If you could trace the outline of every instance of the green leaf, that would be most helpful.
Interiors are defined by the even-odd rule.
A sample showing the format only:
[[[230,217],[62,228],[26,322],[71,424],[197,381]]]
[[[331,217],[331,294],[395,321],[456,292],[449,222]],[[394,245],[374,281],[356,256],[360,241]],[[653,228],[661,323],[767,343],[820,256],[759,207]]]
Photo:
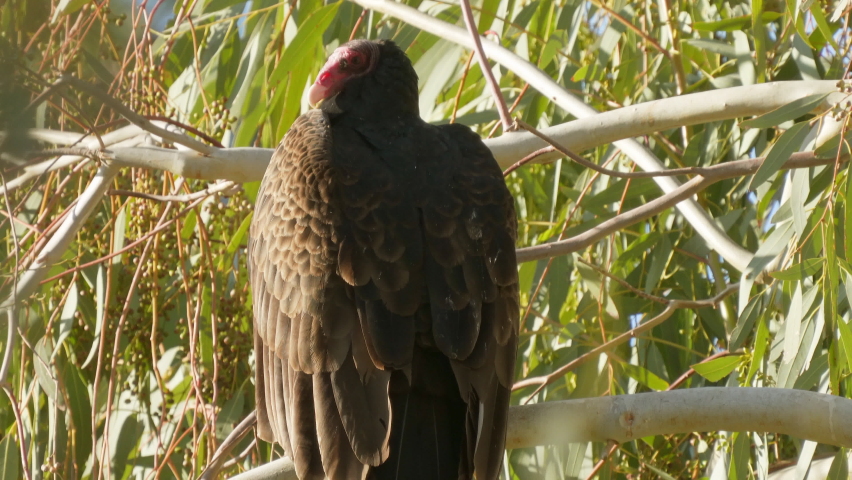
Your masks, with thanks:
[[[784,320],[783,329],[784,327],[783,363],[790,363],[797,356],[800,347],[802,328],[802,321],[804,320],[806,308],[804,302],[801,282],[797,282],[792,296],[787,314]]]
[[[755,334],[754,348],[745,383],[747,385],[751,384],[751,381],[754,375],[760,370],[767,347],[769,335],[768,328],[765,321],[759,321],[756,336]]]
[[[837,319],[837,326],[839,331],[840,343],[844,355],[850,370],[852,370],[852,328],[842,319]]]
[[[852,133],[847,133],[845,137],[842,137],[843,142],[843,147],[841,152],[841,138],[840,134],[835,135],[820,145],[815,148],[815,155],[820,158],[824,158],[828,157],[831,158],[835,157],[839,154],[850,154],[850,145],[852,142]]]
[[[322,43],[322,36],[334,17],[341,3],[337,2],[321,8],[311,13],[309,17],[300,25],[296,34],[283,53],[268,80],[269,84],[276,89],[270,106],[279,105],[284,99],[284,118],[280,119],[276,134],[279,139],[298,115],[303,91],[305,87],[311,65],[319,63],[325,55]]]
[[[672,246],[667,236],[662,236],[661,240],[654,248],[650,257],[650,264],[647,271],[646,281],[644,291],[650,294],[657,288],[665,272],[666,267],[672,256]]]
[[[18,480],[20,477],[20,452],[16,443],[12,435],[7,435],[0,442],[0,480]]]
[[[728,480],[748,480],[749,465],[751,461],[749,436],[749,432],[735,432],[733,435],[733,444],[731,450],[731,462],[728,474]]]
[[[646,462],[644,465],[654,472],[660,478],[664,480],[676,480],[674,477],[662,470],[654,466],[650,462]]]
[[[222,439],[232,431],[235,424],[241,421],[245,399],[243,393],[238,393],[230,398],[225,404],[217,416],[216,421],[216,437]]]
[[[743,121],[740,126],[746,128],[767,128],[778,125],[784,122],[798,118],[816,109],[824,100],[830,94],[827,93],[823,94],[815,94],[803,97],[796,100],[767,113],[749,120]]]
[[[711,32],[724,31],[730,32],[743,30],[751,25],[752,19],[750,15],[745,15],[734,17],[717,21],[709,22],[694,22],[692,26],[695,30]],[[780,18],[783,14],[776,12],[763,12],[761,16],[761,20],[764,24],[772,22]]]
[[[696,48],[727,57],[734,57],[736,54],[735,48],[731,45],[722,41],[706,39],[685,39],[683,42]]]
[[[63,378],[64,386],[68,400],[73,428],[73,433],[75,441],[76,464],[80,469],[84,466],[91,453],[91,422],[92,408],[88,390],[84,379],[75,365],[69,363],[64,367]]]
[[[78,300],[78,292],[76,282],[72,282],[69,287],[66,301],[61,312],[57,338],[54,349],[51,355],[51,359],[55,357],[57,353],[67,338],[71,333],[75,320],[75,314],[77,310]]]
[[[49,398],[58,404],[62,406],[62,400],[58,393],[58,386],[56,378],[53,373],[49,358],[52,350],[47,344],[48,337],[44,337],[39,340],[34,349],[33,361],[37,379],[39,384]]]
[[[835,41],[832,34],[832,29],[829,25],[823,11],[824,6],[817,2],[813,2],[809,10],[817,26],[818,30],[835,51],[839,51],[839,46]]]
[[[847,455],[848,455],[847,449],[841,448],[836,454],[833,460],[825,480],[848,480],[849,476],[849,471]]]
[[[756,296],[751,299],[746,307],[739,316],[737,323],[730,336],[731,339],[728,347],[730,351],[738,350],[743,344],[753,329],[755,323],[761,312],[763,303],[762,297]]]
[[[51,20],[51,23],[55,23],[61,16],[68,15],[74,13],[88,3],[90,3],[94,0],[61,0],[55,9],[54,14]]]
[[[251,222],[253,216],[253,212],[250,212],[245,218],[236,231],[233,236],[230,240],[228,244],[227,249],[228,254],[234,254],[241,244],[243,239],[250,228]]]
[[[807,122],[802,122],[794,125],[782,134],[775,143],[756,173],[755,173],[749,188],[753,189],[759,186],[771,178],[789,158],[791,154],[795,152],[801,147],[802,143],[807,135],[809,126]]]
[[[803,262],[794,265],[784,270],[768,273],[774,278],[785,281],[791,281],[802,280],[815,274],[822,268],[825,261],[825,259],[821,257],[817,258],[811,258],[807,259]]]
[[[197,224],[197,214],[195,209],[189,211],[185,217],[180,233],[182,239],[185,240],[189,239],[193,233]]]
[[[645,368],[640,366],[626,363],[620,364],[626,374],[641,384],[653,390],[660,391],[668,390],[669,384],[664,380]]]
[[[741,362],[744,356],[738,355],[731,355],[712,360],[707,362],[691,365],[691,368],[704,378],[711,382],[716,382],[729,375]]]

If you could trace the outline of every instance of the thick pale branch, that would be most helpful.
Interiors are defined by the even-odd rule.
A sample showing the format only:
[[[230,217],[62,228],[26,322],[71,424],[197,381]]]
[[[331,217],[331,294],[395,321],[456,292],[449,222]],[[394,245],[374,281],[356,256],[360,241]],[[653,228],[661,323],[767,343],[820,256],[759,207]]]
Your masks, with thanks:
[[[86,157],[78,155],[62,155],[55,158],[24,167],[23,173],[0,186],[0,194],[14,190],[25,184],[25,183],[46,173],[73,165]],[[97,138],[84,136],[79,133],[45,130],[32,130],[29,135],[37,139],[60,145],[75,145],[81,148],[92,150],[101,149]],[[137,150],[134,148],[144,142],[145,134],[139,127],[133,125],[109,133],[101,137],[107,147]]]
[[[612,440],[623,442],[654,435],[714,431],[743,431],[776,432],[831,445],[852,447],[852,430],[844,427],[852,422],[852,400],[835,396],[799,390],[774,388],[740,388],[711,387],[544,403],[511,408],[506,448],[514,448],[575,442]]]
[[[637,137],[677,127],[763,114],[808,95],[836,91],[835,81],[792,81],[730,88],[675,97],[638,104],[598,114],[593,117],[581,119],[542,129],[543,133],[571,151],[580,152],[625,138]],[[165,170],[192,178],[212,180],[225,179],[241,182],[260,181],[274,149],[252,147],[220,149],[209,157],[186,151],[152,147],[116,148],[111,149],[120,165]],[[528,132],[514,132],[484,141],[494,155],[501,167],[505,168],[528,155],[549,146],[545,141]],[[540,154],[534,161],[544,163],[563,156],[559,151]],[[827,97],[825,106],[833,105],[845,96],[838,93]]]
[[[852,423],[852,400],[835,396],[801,390],[772,388],[738,388],[711,387],[551,402],[510,407],[506,447],[510,449],[556,444],[613,441],[621,443],[648,436],[711,431],[748,431],[781,433],[826,444],[852,447],[852,429],[844,427]],[[289,458],[282,458],[231,478],[236,480],[297,479]]]
[[[569,150],[579,152],[627,138],[638,137],[687,125],[694,125],[760,115],[776,109],[796,100],[810,95],[835,92],[827,97],[821,108],[828,108],[844,99],[846,95],[838,92],[835,81],[789,81],[728,88],[679,96],[632,105],[550,127],[541,129],[542,133],[550,137]],[[517,132],[485,140],[500,165],[504,168],[530,153],[548,145],[545,141],[528,132]],[[535,163],[545,163],[561,157],[562,153],[554,152],[537,157]]]
[[[94,136],[82,134],[75,132],[33,128],[27,131],[27,136],[33,139],[57,145],[70,146],[79,146],[84,148],[95,149],[100,147],[100,142]],[[139,126],[133,125],[129,125],[101,135],[104,145],[108,146],[116,144],[135,137],[145,132]]]
[[[225,179],[240,183],[252,182],[261,180],[274,150],[257,148],[236,148],[220,149],[210,156],[204,156],[196,152],[152,147],[141,147],[139,148],[119,148],[111,149],[115,163],[119,165],[165,170],[188,178],[214,180]]]
[[[14,308],[16,300],[24,299],[34,292],[49,269],[60,260],[78,231],[103,197],[120,168],[116,164],[102,166],[86,189],[79,197],[71,212],[67,215],[60,226],[32,263],[19,278],[14,292],[0,305],[0,309]]]

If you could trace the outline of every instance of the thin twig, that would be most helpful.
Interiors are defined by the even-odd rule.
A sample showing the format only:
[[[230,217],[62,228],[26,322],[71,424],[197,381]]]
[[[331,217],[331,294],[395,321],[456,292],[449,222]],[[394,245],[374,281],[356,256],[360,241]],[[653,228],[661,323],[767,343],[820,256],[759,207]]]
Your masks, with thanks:
[[[674,390],[687,380],[690,376],[696,373],[695,369],[691,367],[684,373],[668,386],[667,390]],[[704,358],[699,364],[705,363],[719,358],[734,354],[737,354],[741,352],[731,352],[726,350]]]
[[[131,110],[118,100],[108,94],[103,90],[85,81],[69,75],[63,75],[58,82],[66,83],[98,99],[126,118],[132,123],[147,131],[173,143],[182,145],[202,154],[209,156],[213,155],[218,149],[186,135],[170,131],[155,125],[149,120],[143,116]]]
[[[454,100],[454,104],[449,123],[455,123],[460,103],[461,96],[463,92],[467,77],[469,73],[470,67],[475,54],[474,52],[471,52],[468,57],[460,80],[458,89]]]
[[[654,302],[664,305],[668,304],[669,300],[662,297],[651,295],[631,285],[624,280],[589,262],[582,258],[578,257],[576,260],[593,269],[600,274],[605,276],[618,283],[629,290],[636,295]]]
[[[11,389],[8,385],[1,386],[9,398],[12,408],[16,423],[19,440],[19,446],[24,476],[27,480],[31,480],[31,476],[27,454],[28,450],[25,432],[20,408],[15,396]]]
[[[220,445],[214,454],[212,459],[200,476],[198,480],[211,480],[216,479],[223,465],[224,459],[239,442],[251,429],[256,423],[256,410],[253,411],[234,428]]]
[[[554,139],[543,133],[519,119],[515,119],[517,126],[530,132],[548,143],[560,152],[579,164],[595,171],[612,177],[629,179],[635,178],[669,177],[673,176],[695,174],[701,174],[707,170],[703,167],[688,167],[655,171],[623,172],[607,169],[585,159],[561,145]]]
[[[593,479],[600,471],[606,463],[610,457],[615,451],[619,446],[618,442],[611,440],[609,442],[609,447],[602,457],[600,459],[586,478],[589,480]]]
[[[755,158],[730,162],[702,168],[701,174],[684,183],[673,191],[646,203],[641,206],[618,215],[576,236],[567,239],[519,249],[517,251],[517,259],[519,263],[572,253],[588,246],[612,233],[639,222],[673,206],[721,180],[747,175],[756,172],[766,157]],[[813,151],[794,153],[781,167],[782,169],[803,168],[832,164],[836,158],[818,158]],[[846,155],[843,160],[849,160]]]
[[[354,39],[365,15],[370,11],[368,9],[363,9],[356,22],[350,34],[349,41],[355,40]],[[286,22],[282,24],[286,26]]]
[[[57,148],[34,151],[28,152],[27,155],[30,158],[45,158],[64,155],[85,157],[97,161],[112,160],[113,156],[109,150],[100,150],[85,148]]]
[[[712,298],[704,300],[670,300],[665,309],[655,317],[621,334],[609,341],[593,349],[547,375],[528,378],[515,383],[511,390],[515,391],[529,386],[540,385],[529,397],[533,397],[547,385],[598,355],[626,342],[638,335],[666,321],[677,309],[690,308],[715,307],[720,302],[739,289],[739,284],[733,284]]]
[[[472,38],[474,43],[474,50],[476,54],[478,62],[485,78],[492,92],[503,127],[504,132],[514,131],[514,127],[503,95],[490,67],[490,63],[485,55],[480,37],[473,16],[469,0],[461,0],[461,7],[465,23]]]
[[[133,197],[161,202],[190,202],[218,193],[227,192],[239,188],[234,181],[224,181],[215,185],[206,187],[205,189],[188,194],[182,195],[158,195],[125,190],[109,190],[107,194]]]
[[[2,367],[0,367],[0,386],[6,388],[9,386],[7,382],[8,375],[12,360],[12,355],[14,350],[14,346],[16,342],[17,326],[17,307],[8,308],[7,314],[8,320],[8,326],[6,348],[3,358]]]
[[[505,177],[522,166],[523,166],[531,162],[540,156],[555,151],[555,148],[552,146],[548,146],[537,150],[529,154],[517,162],[513,164],[503,171],[503,176]]]
[[[257,439],[253,438],[247,447],[241,452],[236,456],[230,459],[222,465],[222,469],[226,470],[236,465],[241,461],[246,458],[257,445]]]
[[[146,115],[145,118],[155,121],[161,121],[180,128],[193,134],[204,140],[217,148],[225,148],[225,146],[218,140],[208,135],[195,127],[168,117],[156,115]]]

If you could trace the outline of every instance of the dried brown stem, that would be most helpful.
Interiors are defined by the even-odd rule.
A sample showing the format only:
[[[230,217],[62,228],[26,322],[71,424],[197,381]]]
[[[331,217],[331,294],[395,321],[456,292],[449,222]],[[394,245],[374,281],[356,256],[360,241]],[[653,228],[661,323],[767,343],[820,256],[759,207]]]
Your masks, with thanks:
[[[465,23],[470,33],[474,43],[474,50],[479,64],[485,78],[492,92],[503,127],[504,132],[514,131],[514,129],[510,114],[504,98],[500,89],[499,85],[494,77],[487,58],[483,49],[481,39],[475,24],[469,0],[461,0],[461,7]]]

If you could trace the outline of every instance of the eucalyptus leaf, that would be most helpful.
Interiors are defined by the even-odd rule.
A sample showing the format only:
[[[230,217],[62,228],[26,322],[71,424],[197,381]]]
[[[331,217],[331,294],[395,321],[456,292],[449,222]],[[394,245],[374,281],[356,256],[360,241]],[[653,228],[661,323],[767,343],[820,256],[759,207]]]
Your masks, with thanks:
[[[692,365],[691,367],[701,376],[712,382],[717,382],[728,375],[742,363],[743,356],[733,355],[729,355],[706,362]]]
[[[802,122],[792,126],[781,135],[771,149],[755,174],[750,184],[750,188],[753,189],[765,182],[780,169],[783,164],[789,159],[789,157],[799,149],[808,133],[808,122]]]
[[[775,126],[790,120],[794,120],[816,109],[827,98],[829,94],[818,93],[806,96],[798,99],[788,104],[753,119],[747,120],[741,123],[741,127],[752,128],[767,128]]]

